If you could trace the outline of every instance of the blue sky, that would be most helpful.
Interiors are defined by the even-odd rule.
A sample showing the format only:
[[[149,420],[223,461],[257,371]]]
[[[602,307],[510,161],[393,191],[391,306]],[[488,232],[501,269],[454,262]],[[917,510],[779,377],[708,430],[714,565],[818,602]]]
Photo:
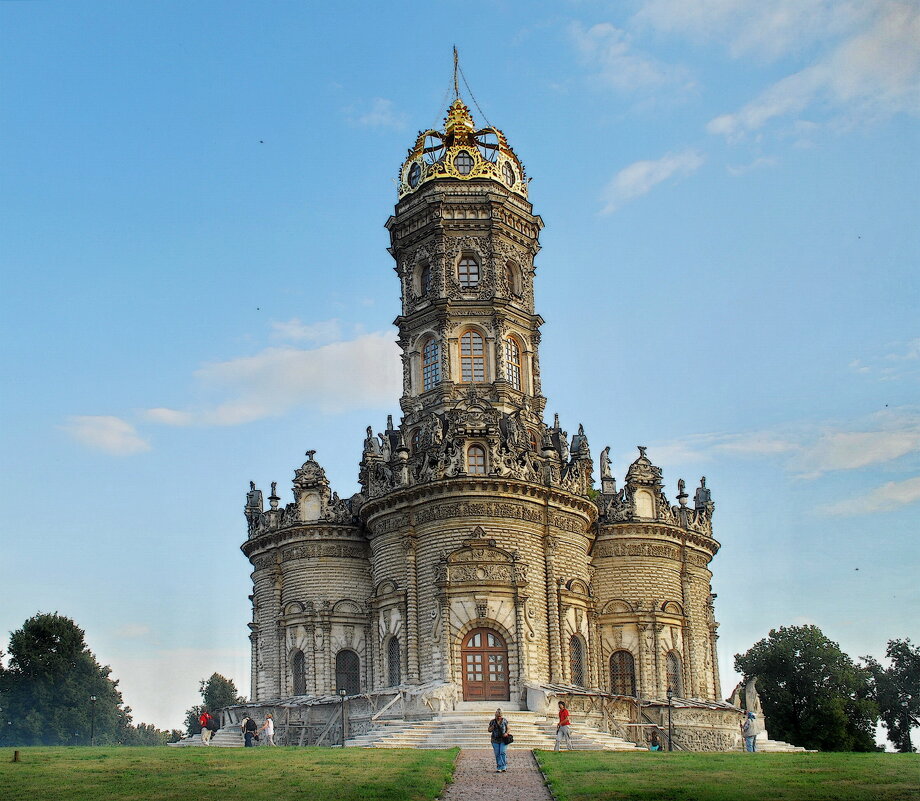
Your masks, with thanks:
[[[920,511],[920,345],[917,212],[920,13],[913,2],[700,0],[432,4],[0,2],[0,212],[3,222],[2,475],[11,502],[2,522],[1,639],[37,611],[58,611],[78,621],[100,660],[112,666],[137,720],[178,727],[202,677],[221,671],[248,694],[249,565],[242,555],[244,490],[277,480],[287,500],[293,471],[313,447],[341,496],[353,493],[366,424],[381,428],[401,392],[393,328],[399,293],[383,226],[396,200],[394,177],[418,130],[439,125],[447,105],[453,43],[478,104],[472,114],[503,129],[532,177],[531,199],[546,223],[537,264],[544,392],[569,431],[583,422],[595,456],[609,443],[620,478],[641,443],[664,472],[671,498],[681,476],[693,487],[705,473],[716,503],[716,537],[724,547],[713,563],[724,693],[733,686],[732,658],[779,625],[814,623],[852,655],[882,655],[888,638],[920,635],[917,516]]]

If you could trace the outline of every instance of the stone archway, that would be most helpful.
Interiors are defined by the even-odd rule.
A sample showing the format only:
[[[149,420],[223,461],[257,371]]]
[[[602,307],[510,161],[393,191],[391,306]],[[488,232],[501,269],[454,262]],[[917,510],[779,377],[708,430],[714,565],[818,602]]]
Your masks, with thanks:
[[[510,700],[510,688],[508,664],[508,650],[505,641],[498,632],[487,628],[476,628],[464,635],[460,650],[461,657],[463,697],[464,701]]]

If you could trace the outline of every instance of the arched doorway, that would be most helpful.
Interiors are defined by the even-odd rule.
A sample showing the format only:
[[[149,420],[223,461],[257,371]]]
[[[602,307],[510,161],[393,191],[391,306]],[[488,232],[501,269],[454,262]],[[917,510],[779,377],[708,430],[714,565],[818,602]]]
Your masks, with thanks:
[[[510,700],[508,664],[508,651],[505,641],[497,632],[484,628],[478,628],[471,631],[464,636],[461,647],[463,697],[465,701],[502,700]]]

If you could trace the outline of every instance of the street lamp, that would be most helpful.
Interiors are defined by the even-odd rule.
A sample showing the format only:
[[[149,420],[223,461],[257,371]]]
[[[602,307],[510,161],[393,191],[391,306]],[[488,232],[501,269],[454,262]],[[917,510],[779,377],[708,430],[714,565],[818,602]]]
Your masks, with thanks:
[[[91,705],[91,745],[94,746],[95,744],[95,713],[97,698],[94,694],[90,697]]]
[[[342,729],[341,744],[344,749],[345,743],[345,705],[346,689],[339,689],[338,692],[341,698],[341,723]]]
[[[672,722],[672,701],[674,693],[671,687],[669,686],[666,692],[668,703],[668,750],[669,752],[673,750],[672,745],[672,737],[673,733]]]

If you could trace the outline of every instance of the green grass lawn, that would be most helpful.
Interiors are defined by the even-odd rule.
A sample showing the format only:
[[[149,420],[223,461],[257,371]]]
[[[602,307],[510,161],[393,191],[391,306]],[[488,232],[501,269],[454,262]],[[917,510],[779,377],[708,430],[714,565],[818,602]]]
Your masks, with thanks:
[[[76,747],[72,748],[21,748],[21,762],[12,763],[13,749],[0,749],[0,801],[202,801],[292,801],[303,799],[381,801],[430,801],[437,798],[452,775],[456,749],[448,751],[367,749],[285,748],[224,749],[220,748],[102,748]]]
[[[920,798],[920,756],[911,754],[849,754],[829,753],[807,754],[668,753],[554,752],[537,751],[538,760],[558,801],[599,801],[603,800],[662,801],[904,801]]]

